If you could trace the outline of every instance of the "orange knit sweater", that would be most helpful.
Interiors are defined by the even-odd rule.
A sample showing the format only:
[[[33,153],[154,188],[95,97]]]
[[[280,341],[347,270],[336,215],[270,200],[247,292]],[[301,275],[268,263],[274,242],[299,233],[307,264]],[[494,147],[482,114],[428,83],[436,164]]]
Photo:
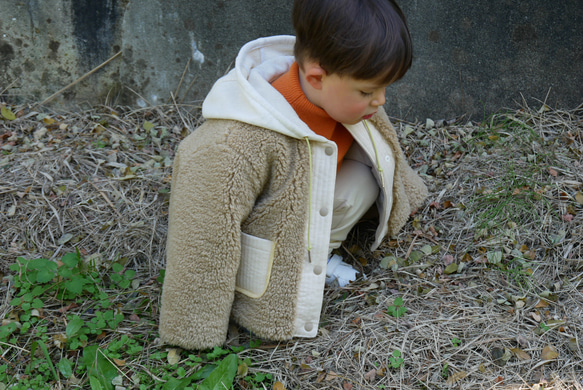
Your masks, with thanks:
[[[339,169],[345,155],[352,144],[353,138],[346,128],[340,123],[331,118],[324,110],[316,106],[309,101],[302,90],[299,78],[299,65],[294,61],[288,72],[276,79],[272,84],[286,99],[297,113],[301,120],[307,124],[309,128],[317,134],[323,136],[336,143],[338,150],[338,167]]]

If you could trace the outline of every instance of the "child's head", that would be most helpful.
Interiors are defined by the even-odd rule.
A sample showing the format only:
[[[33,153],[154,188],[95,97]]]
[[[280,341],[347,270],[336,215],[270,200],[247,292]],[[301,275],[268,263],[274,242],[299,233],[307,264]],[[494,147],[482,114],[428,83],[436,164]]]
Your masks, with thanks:
[[[376,80],[381,84],[389,84],[401,78],[411,66],[412,56],[412,44],[405,18],[401,10],[393,0],[295,0],[293,8],[293,23],[296,34],[296,41],[294,52],[298,64],[302,67],[305,61],[317,62],[329,74],[335,74],[342,77],[346,76],[359,80]]]

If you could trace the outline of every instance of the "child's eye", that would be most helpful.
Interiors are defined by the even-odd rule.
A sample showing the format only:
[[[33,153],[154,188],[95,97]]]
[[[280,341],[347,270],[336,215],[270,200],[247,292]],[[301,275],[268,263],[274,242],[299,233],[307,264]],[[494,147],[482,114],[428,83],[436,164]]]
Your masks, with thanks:
[[[373,93],[371,92],[360,91],[361,95],[365,97],[369,97],[373,95]]]

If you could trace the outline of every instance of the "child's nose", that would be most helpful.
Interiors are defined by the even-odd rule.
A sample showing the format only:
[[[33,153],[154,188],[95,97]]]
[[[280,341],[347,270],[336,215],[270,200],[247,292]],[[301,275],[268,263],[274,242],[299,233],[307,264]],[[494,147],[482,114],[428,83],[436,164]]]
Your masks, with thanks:
[[[381,106],[385,104],[386,98],[385,93],[386,95],[386,91],[387,90],[383,89],[376,93],[372,102],[373,107],[374,106]]]

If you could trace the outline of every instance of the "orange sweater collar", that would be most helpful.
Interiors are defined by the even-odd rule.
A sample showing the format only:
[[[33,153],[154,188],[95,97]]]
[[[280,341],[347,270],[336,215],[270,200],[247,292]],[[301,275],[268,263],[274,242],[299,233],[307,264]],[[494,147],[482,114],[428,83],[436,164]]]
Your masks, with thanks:
[[[308,125],[314,132],[331,140],[331,138],[338,123],[333,119],[322,109],[311,103],[305,95],[301,87],[299,76],[299,65],[295,61],[291,66],[288,72],[281,76],[272,83],[272,86],[282,94],[294,109],[302,121]]]

